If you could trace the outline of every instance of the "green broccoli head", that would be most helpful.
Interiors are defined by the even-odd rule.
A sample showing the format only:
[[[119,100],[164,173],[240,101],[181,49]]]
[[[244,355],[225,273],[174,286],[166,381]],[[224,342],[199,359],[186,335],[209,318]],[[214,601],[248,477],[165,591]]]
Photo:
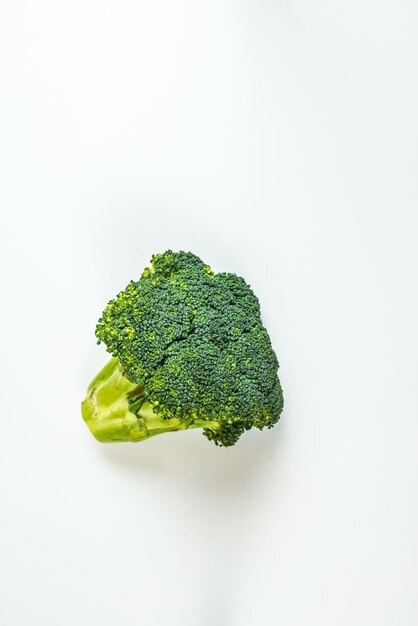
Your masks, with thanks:
[[[102,441],[136,441],[167,431],[201,427],[205,435],[217,445],[232,446],[246,429],[271,427],[277,422],[283,407],[282,390],[277,376],[278,362],[268,334],[261,321],[258,299],[244,280],[234,274],[224,273],[216,274],[193,253],[168,251],[152,257],[151,268],[146,268],[139,280],[133,281],[108,304],[97,324],[96,335],[99,343],[103,341],[114,358],[93,381],[83,404],[83,415],[94,435]]]

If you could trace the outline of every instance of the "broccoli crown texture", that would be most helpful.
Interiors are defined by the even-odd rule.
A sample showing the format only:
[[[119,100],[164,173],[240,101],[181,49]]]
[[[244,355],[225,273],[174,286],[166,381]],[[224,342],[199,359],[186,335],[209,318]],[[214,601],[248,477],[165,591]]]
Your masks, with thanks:
[[[96,335],[99,343],[104,342],[120,368],[119,389],[121,380],[126,381],[130,393],[125,408],[143,424],[143,431],[150,437],[149,419],[158,419],[158,432],[200,426],[207,437],[219,445],[232,446],[244,431],[253,427],[270,428],[278,421],[283,405],[282,390],[277,376],[278,362],[268,334],[261,321],[258,299],[243,278],[230,273],[215,273],[193,253],[168,251],[152,256],[151,268],[146,268],[138,281],[133,281],[108,304],[97,324]],[[135,437],[125,433],[123,437],[105,438],[101,440],[133,440],[146,437]]]

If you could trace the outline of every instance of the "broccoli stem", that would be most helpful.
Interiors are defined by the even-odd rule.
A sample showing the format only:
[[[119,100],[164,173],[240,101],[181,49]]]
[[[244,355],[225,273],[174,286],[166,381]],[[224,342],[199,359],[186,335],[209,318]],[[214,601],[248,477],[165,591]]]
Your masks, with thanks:
[[[153,411],[152,405],[143,398],[144,388],[129,381],[122,374],[117,358],[112,358],[97,375],[89,385],[86,398],[82,403],[82,416],[95,438],[102,442],[140,441],[161,433],[196,428],[208,428],[216,431],[219,427],[217,423],[204,420],[164,419]]]

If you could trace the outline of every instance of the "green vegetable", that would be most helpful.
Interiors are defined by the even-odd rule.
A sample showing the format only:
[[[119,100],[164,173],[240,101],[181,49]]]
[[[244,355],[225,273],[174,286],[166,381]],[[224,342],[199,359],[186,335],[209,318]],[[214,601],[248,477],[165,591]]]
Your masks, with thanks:
[[[244,431],[253,427],[270,428],[278,421],[283,407],[282,390],[277,376],[278,362],[266,330],[261,321],[258,300],[243,278],[227,273],[216,274],[193,253],[169,251],[152,256],[151,268],[146,268],[138,281],[133,281],[108,304],[97,324],[96,331],[98,343],[103,342],[113,357],[92,381],[82,406],[83,417],[95,437],[102,442],[143,440],[160,433],[202,427],[204,435],[218,445],[233,446]]]

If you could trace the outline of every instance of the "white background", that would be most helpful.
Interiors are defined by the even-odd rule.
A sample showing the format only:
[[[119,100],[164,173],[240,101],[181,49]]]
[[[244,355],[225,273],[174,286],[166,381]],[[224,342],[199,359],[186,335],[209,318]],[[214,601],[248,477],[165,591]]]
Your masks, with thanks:
[[[286,0],[2,1],[0,11],[0,252],[1,258],[0,623],[5,626],[274,626],[417,626],[418,506],[417,176],[418,156],[417,4],[411,0],[295,1]],[[246,277],[261,300],[263,317],[279,357],[286,404],[282,420],[273,431],[247,433],[233,449],[218,449],[196,431],[162,436],[141,444],[100,445],[92,438],[80,416],[80,403],[90,380],[107,359],[103,346],[96,347],[93,327],[105,304],[147,265],[151,254],[168,248],[192,250],[218,271],[233,271]]]

